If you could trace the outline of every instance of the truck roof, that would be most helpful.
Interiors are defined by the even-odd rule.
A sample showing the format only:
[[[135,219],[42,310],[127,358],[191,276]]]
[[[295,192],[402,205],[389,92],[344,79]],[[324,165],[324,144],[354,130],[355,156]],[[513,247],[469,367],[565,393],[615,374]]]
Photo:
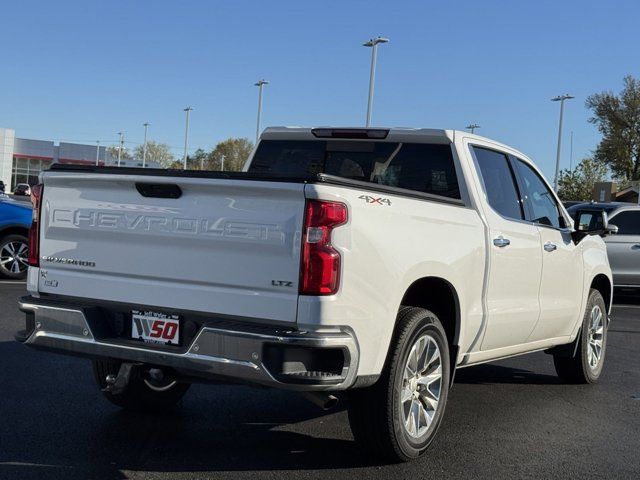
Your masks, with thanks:
[[[508,150],[531,163],[533,163],[527,155],[507,145],[490,138],[471,133],[463,130],[402,127],[393,127],[377,126],[373,127],[351,126],[323,126],[311,127],[289,126],[274,126],[265,128],[260,137],[261,140],[315,140],[319,138],[311,132],[315,130],[337,130],[346,131],[387,130],[388,134],[383,140],[402,142],[414,142],[422,140],[432,143],[452,143],[456,137],[460,136],[471,139],[476,139],[490,142],[502,149]],[[375,140],[374,137],[368,140]]]

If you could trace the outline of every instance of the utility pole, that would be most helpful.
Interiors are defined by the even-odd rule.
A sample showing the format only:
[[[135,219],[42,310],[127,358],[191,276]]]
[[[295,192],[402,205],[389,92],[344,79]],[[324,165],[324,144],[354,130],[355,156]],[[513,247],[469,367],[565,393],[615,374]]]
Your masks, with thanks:
[[[369,127],[371,123],[372,111],[372,106],[374,90],[375,76],[375,72],[377,57],[377,50],[378,44],[384,43],[388,43],[389,39],[380,36],[374,39],[371,39],[363,44],[363,46],[372,48],[372,52],[370,70],[370,77],[368,98],[366,122],[366,126]]]
[[[480,125],[474,123],[467,126],[466,128],[470,130],[470,133],[474,134],[475,130],[475,129],[480,128]]]
[[[259,139],[260,129],[261,117],[262,105],[263,89],[264,85],[268,85],[270,83],[263,79],[262,79],[257,82],[253,85],[259,87],[258,109],[257,114],[256,140],[256,145]]]
[[[96,166],[99,166],[99,158],[100,146],[100,142],[98,139],[96,142]]]
[[[556,159],[555,173],[554,180],[554,189],[557,193],[558,187],[558,181],[560,164],[561,146],[562,135],[563,117],[564,104],[565,100],[573,99],[574,97],[568,94],[565,94],[552,98],[551,101],[560,101],[560,112],[558,132],[557,150]]]
[[[190,116],[190,112],[194,109],[190,106],[184,109],[186,113],[185,139],[184,145],[183,168],[183,169],[187,170],[187,160],[188,142],[189,122]]]
[[[142,167],[145,168],[146,166],[147,144],[147,134],[148,126],[151,125],[147,122],[143,123],[144,129],[144,134],[143,155],[143,160]]]
[[[225,158],[224,154],[222,155],[221,156],[221,171],[224,171],[224,162]]]
[[[124,133],[122,132],[118,132],[118,134],[120,138],[119,142],[118,153],[117,166],[120,167],[121,165],[121,159],[122,151],[124,143]]]

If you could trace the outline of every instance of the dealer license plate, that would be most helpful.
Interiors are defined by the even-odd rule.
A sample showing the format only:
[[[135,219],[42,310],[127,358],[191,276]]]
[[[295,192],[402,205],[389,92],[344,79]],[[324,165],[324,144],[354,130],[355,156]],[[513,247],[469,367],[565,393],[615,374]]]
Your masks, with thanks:
[[[152,343],[179,345],[180,333],[180,319],[178,315],[142,310],[132,310],[132,320],[131,337],[145,342]]]

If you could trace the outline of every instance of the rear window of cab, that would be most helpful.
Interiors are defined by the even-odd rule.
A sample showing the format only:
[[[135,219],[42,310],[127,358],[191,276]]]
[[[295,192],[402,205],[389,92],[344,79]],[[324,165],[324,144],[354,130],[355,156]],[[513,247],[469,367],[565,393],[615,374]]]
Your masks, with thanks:
[[[249,167],[249,172],[279,174],[295,176],[322,173],[359,181],[399,188],[457,199],[461,198],[451,146],[447,144],[432,144],[364,141],[320,140],[297,141],[283,140],[264,140],[260,144]]]

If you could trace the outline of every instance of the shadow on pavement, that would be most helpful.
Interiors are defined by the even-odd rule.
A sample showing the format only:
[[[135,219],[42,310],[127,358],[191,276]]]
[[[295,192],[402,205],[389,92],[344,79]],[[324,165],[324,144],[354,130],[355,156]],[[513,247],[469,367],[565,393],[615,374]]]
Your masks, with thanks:
[[[553,375],[540,374],[527,370],[502,366],[494,364],[483,364],[480,365],[461,369],[456,372],[455,381],[456,384],[521,384],[544,385],[560,384],[561,383],[557,376]]]
[[[378,463],[360,450],[347,433],[346,439],[322,438],[323,429],[318,427],[325,416],[340,415],[346,432],[348,427],[343,398],[337,409],[325,412],[299,395],[284,391],[257,389],[243,386],[195,385],[175,410],[163,415],[127,413],[108,403],[94,385],[89,362],[35,351],[13,342],[1,342],[0,347],[2,398],[0,405],[0,478],[63,478],[67,480],[78,478],[126,478],[121,471],[192,472],[318,470],[372,466]]]

